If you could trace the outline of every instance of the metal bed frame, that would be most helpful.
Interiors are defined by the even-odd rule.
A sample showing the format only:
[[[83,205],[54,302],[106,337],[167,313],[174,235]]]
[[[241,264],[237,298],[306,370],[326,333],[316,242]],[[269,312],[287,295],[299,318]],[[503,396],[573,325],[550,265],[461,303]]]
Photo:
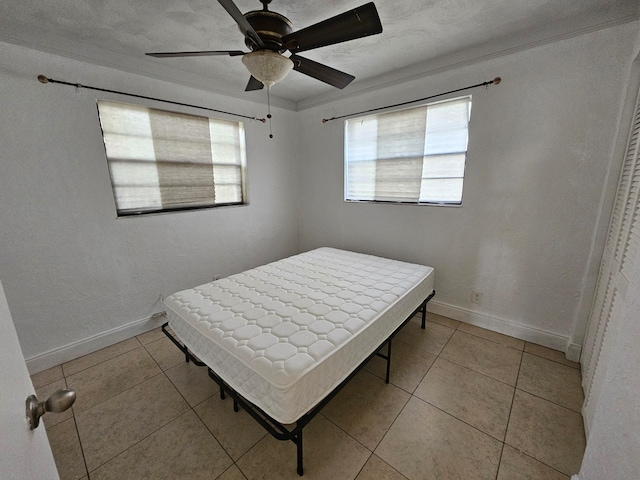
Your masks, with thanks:
[[[435,294],[434,289],[400,326],[383,342],[336,387],[314,407],[295,422],[293,428],[285,426],[272,418],[261,409],[241,396],[209,367],[197,358],[166,329],[168,322],[162,324],[162,332],[184,353],[186,362],[190,361],[198,366],[207,367],[208,374],[219,386],[221,399],[225,399],[226,393],[232,398],[234,411],[238,412],[240,406],[275,438],[283,441],[290,440],[297,446],[297,473],[303,477],[303,438],[302,433],[303,429],[321,410],[329,401],[333,399],[352,378],[362,369],[371,358],[377,356],[386,360],[386,372],[385,383],[389,384],[390,378],[391,346],[394,337],[417,313],[421,311],[421,328],[426,329],[426,312],[427,304]],[[386,344],[387,350],[386,354],[379,354],[379,350]]]

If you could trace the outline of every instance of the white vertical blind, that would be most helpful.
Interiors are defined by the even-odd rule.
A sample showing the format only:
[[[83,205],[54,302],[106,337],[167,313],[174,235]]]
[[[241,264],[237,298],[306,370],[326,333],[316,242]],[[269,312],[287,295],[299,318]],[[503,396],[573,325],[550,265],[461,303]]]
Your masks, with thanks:
[[[244,203],[244,171],[246,160],[243,123],[172,112],[116,102],[99,101],[98,106],[105,147],[118,215]]]
[[[366,201],[381,201],[411,203],[431,203],[460,204],[462,200],[462,190],[468,138],[468,125],[470,116],[471,96],[460,98],[409,109],[347,120],[345,124],[345,200]]]

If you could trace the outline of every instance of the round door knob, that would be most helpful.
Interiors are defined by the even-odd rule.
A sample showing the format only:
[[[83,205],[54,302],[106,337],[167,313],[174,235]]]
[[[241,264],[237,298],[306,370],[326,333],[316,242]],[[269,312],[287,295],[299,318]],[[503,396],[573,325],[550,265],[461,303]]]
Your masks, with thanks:
[[[75,401],[76,397],[75,391],[68,389],[62,389],[55,392],[44,402],[40,402],[35,395],[30,395],[26,400],[26,414],[31,430],[38,428],[40,417],[47,412],[61,413],[71,407]]]

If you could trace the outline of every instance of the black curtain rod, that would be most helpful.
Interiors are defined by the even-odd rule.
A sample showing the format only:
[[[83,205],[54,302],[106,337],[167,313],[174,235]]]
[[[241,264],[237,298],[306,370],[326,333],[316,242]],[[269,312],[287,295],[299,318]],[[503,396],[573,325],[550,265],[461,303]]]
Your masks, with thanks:
[[[200,106],[183,103],[167,100],[146,96],[101,88],[84,85],[77,83],[72,83],[48,78],[42,74],[37,77],[42,84],[51,83],[56,83],[71,86],[105,92],[112,93],[161,102],[182,106],[206,110],[230,115],[258,121],[265,123],[267,119],[248,116]]]
[[[359,115],[376,111],[397,107],[430,99],[462,91],[493,84],[498,85],[501,81],[501,77],[497,77],[492,80],[470,86],[465,87],[434,95],[418,99],[400,103],[353,113],[322,120],[323,124],[333,120],[340,119],[356,115]]]

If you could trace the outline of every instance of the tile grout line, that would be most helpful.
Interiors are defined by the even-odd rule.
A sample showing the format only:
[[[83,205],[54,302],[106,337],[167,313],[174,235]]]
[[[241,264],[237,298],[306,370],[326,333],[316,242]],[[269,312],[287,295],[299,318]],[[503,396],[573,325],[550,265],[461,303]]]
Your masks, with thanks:
[[[424,379],[424,378],[435,362],[435,359],[428,368],[424,375],[421,377],[413,391],[408,391],[403,387],[394,383],[390,379],[390,384],[404,392],[410,395],[414,395],[413,394],[419,385]],[[385,380],[385,376],[379,375],[369,369],[365,366],[362,370],[374,375],[377,379]]]
[[[147,352],[162,371],[165,376],[182,397],[199,421],[206,429],[212,437],[218,444],[232,462],[232,463],[225,471],[235,465],[245,478],[244,474],[234,459],[217,437],[205,423],[195,410],[195,408],[219,393],[214,393],[203,400],[193,407],[179,389],[166,374],[166,370],[163,370],[151,353],[147,349]],[[265,434],[256,442],[247,449],[237,460],[241,458],[263,440],[268,433],[266,431]],[[163,337],[147,344],[142,344],[146,351],[146,346],[159,341],[163,340]],[[183,363],[179,363],[166,369],[168,370],[182,364]],[[191,362],[182,362],[186,364]],[[239,404],[240,410],[242,408]],[[239,413],[238,411],[233,413]]]
[[[358,471],[355,476],[354,479],[357,479],[371,459],[374,454],[372,450],[371,452],[367,459],[362,466]]]
[[[526,345],[526,341],[521,339],[514,337],[505,336],[509,338],[513,338],[524,343],[522,348],[517,348],[495,340],[476,334],[472,332],[466,331],[462,329],[456,328],[456,330],[462,333],[483,339],[510,349],[518,351],[523,352]],[[505,335],[498,332],[494,332],[490,330],[475,326],[478,328],[485,330],[489,332],[494,333],[500,335]],[[473,325],[471,324],[464,324],[467,325]]]
[[[217,394],[215,393],[200,402],[193,407],[179,389],[170,378],[166,375],[166,371],[183,363],[178,363],[164,370],[156,360],[146,346],[162,340],[165,338],[160,338],[144,345],[140,342],[150,356],[171,384],[180,395],[189,407],[189,408],[211,436],[226,454],[232,463],[221,475],[234,465],[240,471],[245,478],[244,474],[234,459],[224,446],[202,419],[195,410],[197,406],[205,402]],[[259,440],[248,448],[237,460],[241,458],[258,444],[264,438],[264,434]]]
[[[441,358],[452,363],[482,376],[499,382],[513,388],[513,393],[509,410],[504,437],[502,441],[436,406],[399,386],[392,384],[397,388],[409,394],[408,400],[404,404],[398,413],[391,422],[389,428],[387,428],[382,438],[373,449],[356,476],[360,474],[375,454],[375,449],[379,446],[404,410],[412,397],[430,405],[438,410],[501,443],[501,448],[500,455],[498,459],[498,468],[496,472],[496,480],[499,474],[501,463],[506,445],[528,457],[564,475],[564,473],[534,457],[510,445],[506,442],[509,426],[515,402],[515,396],[518,390],[534,397],[548,402],[552,404],[563,408],[571,412],[580,414],[580,412],[518,387],[517,386],[521,373],[524,353],[574,369],[580,371],[579,367],[575,367],[525,350],[528,342],[525,341],[523,349],[518,349],[490,339],[459,329],[461,322],[454,328],[449,325],[445,325],[429,320],[427,321],[452,330],[453,331],[437,355],[409,344],[407,345],[427,353],[435,357],[435,359],[427,369],[421,380],[418,383],[418,387],[425,378],[437,360]],[[447,359],[440,356],[450,342],[456,331],[458,330],[468,335],[517,351],[521,352],[516,379],[515,386],[503,382],[483,373],[474,370],[468,367]],[[160,371],[178,393],[188,406],[188,410],[183,412],[123,451],[103,463],[94,469],[93,472],[110,462],[144,440],[148,438],[190,410],[198,417],[198,421],[201,422],[231,460],[232,464],[220,475],[224,475],[227,472],[234,466],[238,469],[244,478],[246,477],[238,465],[236,460],[234,460],[217,438],[200,417],[195,410],[195,406],[191,406],[180,390],[176,386],[167,375],[165,371],[151,354],[146,347],[162,339],[161,338],[144,344],[135,336],[138,346],[132,349],[109,358],[67,376],[61,363],[62,378],[67,384],[67,378],[75,375],[88,369],[124,355],[142,347],[151,358]],[[91,474],[88,470],[88,466],[78,428],[75,412],[73,409],[72,417],[80,446],[87,478],[91,479]],[[348,436],[368,450],[370,449],[356,439],[326,416],[323,413],[322,416]],[[266,433],[262,437],[245,451],[238,459],[239,460],[243,458],[259,443],[265,438]],[[149,380],[158,376],[158,373],[136,384],[117,394],[123,393]],[[57,379],[39,387],[41,388],[61,380]],[[89,408],[90,409],[107,401],[114,397],[109,398]],[[212,397],[210,396],[197,404],[199,405]],[[387,465],[396,471],[393,467],[382,460]],[[373,372],[368,372],[378,378]]]
[[[192,408],[193,412],[211,435],[221,447],[223,451],[227,454],[232,461],[235,466],[242,472],[241,468],[237,465],[237,461],[242,458],[265,438],[269,434],[266,430],[260,439],[259,439],[249,447],[248,447],[246,451],[241,454],[237,460],[234,459],[221,442],[215,435],[198,414],[195,410],[195,408],[218,394],[219,393],[215,393],[208,397],[197,405]],[[234,412],[234,414],[240,413],[240,410],[244,410],[238,403],[239,410],[238,412]]]
[[[464,330],[456,329],[456,331],[460,332],[460,333],[484,340],[503,347],[508,348],[512,350],[520,352],[524,352],[524,344],[522,349],[512,347],[503,343],[472,333]],[[516,337],[512,337],[510,338],[514,338]],[[525,341],[522,342],[526,343]],[[477,327],[480,328],[482,327]]]
[[[413,395],[409,393],[409,396],[400,409],[397,415],[393,419],[381,439],[377,442],[376,446],[372,449],[365,445],[363,443],[348,432],[322,412],[319,412],[321,416],[334,425],[355,441],[371,452],[373,454],[374,452],[383,440],[395,422],[404,410]],[[406,393],[408,392],[393,384],[394,387],[399,389]]]
[[[395,339],[401,342],[410,347],[418,349],[424,351],[429,354],[434,356],[435,360],[430,364],[425,373],[417,384],[413,392],[408,392],[403,388],[394,384],[390,380],[390,383],[397,388],[409,394],[409,397],[391,423],[389,427],[385,432],[383,436],[377,444],[375,448],[371,451],[373,456],[376,449],[384,439],[395,422],[405,409],[412,397],[419,398],[414,395],[415,391],[431,369],[435,363],[435,361],[439,358],[439,354],[435,355],[430,352],[426,352],[426,351],[402,341],[401,339]],[[449,341],[457,329],[457,325],[455,329],[446,325],[439,324],[436,322],[432,322],[444,327],[453,329],[453,331],[440,351],[441,352]],[[359,443],[361,443],[347,432],[341,428],[344,432]],[[368,372],[379,378],[383,378],[376,375],[371,372]],[[333,423],[329,418],[325,416],[327,419]],[[425,327],[425,334],[427,333]],[[364,444],[363,446],[368,449]],[[418,318],[417,316],[413,318]]]
[[[87,354],[65,363],[60,364],[61,369],[65,378],[71,377],[103,363],[114,359],[122,356],[144,346],[138,339],[137,336],[134,336],[129,339],[118,342],[112,345],[96,351]],[[138,342],[138,346],[131,349],[117,354],[112,357],[107,358],[97,363],[72,373],[68,375],[65,373],[63,365],[67,364],[79,359],[96,353],[102,350],[106,349],[133,339],[134,338]]]
[[[128,451],[132,448],[139,444],[175,420],[187,412],[183,412],[182,414],[168,422],[168,423],[160,427],[143,438],[136,442],[131,445],[121,452],[118,453],[114,456],[105,461],[101,464],[96,467],[88,473],[89,475],[93,473],[106,465]]]
[[[567,407],[547,398],[541,396],[519,387],[516,387],[516,390],[518,390],[534,397],[552,404],[553,405],[557,406],[570,411],[570,412],[575,413],[582,415],[582,412],[571,408]]]
[[[394,384],[390,380],[390,384],[402,391],[409,394],[409,396],[407,400],[392,421],[382,437],[377,443],[375,447],[370,450],[368,446],[365,445],[356,438],[354,437],[322,412],[320,412],[320,415],[341,431],[345,434],[363,447],[370,452],[370,454],[367,460],[359,471],[355,478],[358,476],[365,467],[373,455],[375,455],[375,451],[380,444],[384,439],[393,425],[397,420],[404,410],[408,404],[412,397],[414,397],[418,399],[424,401],[418,397],[415,397],[412,392],[408,392],[401,387]],[[381,377],[372,372],[367,370],[366,367],[362,370],[367,372],[370,374],[379,379],[383,380],[385,379]],[[418,384],[419,385],[424,378],[435,362],[435,359],[429,367]],[[394,471],[398,471],[383,460],[382,460],[385,464],[390,466]],[[418,348],[404,342],[401,342],[413,348]],[[436,356],[436,361],[439,355],[435,355],[430,352],[426,352],[431,355]],[[451,330],[454,330],[447,341],[447,343],[457,328]],[[403,340],[397,339],[398,342]],[[243,456],[248,452],[247,450]],[[444,326],[450,328],[452,327]]]
[[[432,406],[463,423],[468,425],[478,431],[496,440],[501,443],[500,455],[498,459],[497,465],[496,476],[495,475],[496,480],[500,470],[500,466],[508,429],[509,422],[513,405],[513,400],[515,397],[515,393],[516,389],[515,385],[511,386],[499,380],[493,379],[509,386],[513,388],[512,404],[509,410],[509,416],[508,416],[504,433],[504,437],[502,441],[496,439],[491,435],[470,424],[443,410],[433,405]],[[443,357],[441,357],[441,353],[445,350],[446,346],[450,343],[451,339],[457,331],[480,338],[485,338],[475,335],[459,330],[459,326],[463,324],[461,322],[456,328],[443,347],[440,352],[437,356],[436,360],[440,358],[446,361],[450,361]],[[522,350],[514,349],[521,352],[520,357],[520,361],[518,367],[518,373],[516,377],[516,385],[522,362],[522,353],[527,343],[525,343]],[[452,362],[456,365],[458,365],[463,368],[466,368],[475,373],[478,373],[488,378],[493,378],[481,373],[459,364]],[[501,345],[500,343],[487,339],[486,340],[496,344]],[[504,346],[508,348],[512,348],[505,345],[502,346]],[[425,401],[427,403],[431,405],[430,403]],[[423,401],[425,400],[419,399]]]
[[[567,365],[567,364],[538,354],[530,352],[528,352],[525,350],[522,352],[532,356],[553,362],[557,364],[562,365],[577,371],[581,372],[581,368],[579,362],[577,366]]]
[[[502,457],[504,453],[505,445],[509,445],[506,442],[512,413],[515,400],[515,396],[517,391],[517,384],[520,376],[520,372],[522,367],[522,363],[524,355],[524,347],[521,352],[521,356],[520,361],[518,366],[518,370],[512,396],[511,403],[509,410],[509,414],[507,419],[505,431],[504,438],[502,442],[502,446],[498,463],[498,468],[496,472],[496,480],[497,480],[500,470],[500,466],[502,461]],[[525,345],[526,348],[526,342]]]
[[[83,413],[87,412],[92,409],[109,401],[117,396],[129,391],[134,388],[139,386],[144,383],[164,373],[165,372],[161,370],[153,375],[138,382],[119,392],[108,397],[104,397],[100,402],[90,406],[90,407],[79,410],[78,413]],[[173,387],[174,384],[167,378]],[[74,417],[75,415],[75,409],[74,411]]]
[[[191,411],[196,417],[199,422],[203,425],[206,430],[216,442],[225,453],[232,462],[230,466],[223,472],[217,478],[224,474],[228,469],[235,465],[242,474],[242,471],[239,466],[236,465],[236,461],[227,450],[221,442],[209,428],[204,421],[197,413],[195,410],[195,405],[193,408],[189,405]],[[258,443],[262,440],[264,436],[254,444],[249,447],[245,453],[249,452]],[[214,393],[198,404],[199,405],[203,403],[211,398],[216,394]],[[238,411],[233,413],[239,413]]]
[[[138,342],[140,346],[116,356],[115,358],[142,347],[144,350],[154,363],[160,370],[160,372],[118,393],[118,394],[108,398],[105,402],[116,396],[128,391],[142,384],[147,381],[162,375],[176,391],[184,401],[188,408],[188,409],[169,420],[155,430],[131,445],[130,445],[125,449],[95,468],[90,473],[86,461],[83,448],[82,454],[87,470],[88,480],[92,480],[90,478],[91,473],[102,467],[124,453],[161,430],[171,423],[185,414],[190,410],[197,417],[200,422],[204,423],[179,389],[175,385],[167,375],[160,365],[142,342],[137,337],[134,337]],[[210,430],[205,426],[217,443],[220,444],[220,442]],[[224,451],[229,457],[234,464],[233,459],[221,445],[220,445]],[[103,363],[112,359],[110,358],[99,363]],[[159,339],[148,343],[150,344],[162,339]],[[80,440],[80,432],[78,432],[78,440]],[[92,408],[103,403],[103,402],[91,407]]]
[[[95,364],[72,374],[70,376],[77,374],[88,369],[124,355],[139,348],[143,348],[146,353],[147,353],[154,363],[159,369],[161,372],[148,378],[105,400],[105,402],[118,395],[134,388],[141,384],[162,374],[173,385],[170,379],[166,375],[164,371],[144,345],[138,338],[138,335],[130,338],[135,338],[139,345],[136,347]],[[91,476],[93,472],[102,467],[113,460],[158,431],[176,419],[174,418],[153,432],[128,447],[123,451],[117,454],[92,470],[90,473],[84,451],[82,448],[83,459],[87,473],[88,480],[91,480]],[[82,445],[79,431],[77,431],[78,438]],[[103,403],[102,402],[89,408],[87,411],[94,407]],[[64,375],[64,369],[61,364],[61,368]],[[76,429],[78,428],[76,421]],[[185,398],[185,402],[188,404]]]
[[[452,363],[457,366],[468,370],[474,373],[482,376],[491,380],[498,382],[511,388],[516,388],[516,385],[512,385],[501,380],[495,378],[487,374],[473,369],[465,365],[463,365],[453,360],[447,359],[449,358],[442,357],[442,360]],[[517,384],[517,376],[516,378],[516,382]],[[440,358],[440,356],[437,357]]]
[[[505,442],[496,438],[492,435],[479,429],[479,428],[463,420],[435,405],[430,402],[419,397],[414,394],[410,395],[420,401],[425,403],[472,428],[481,433],[503,444]],[[487,375],[481,374],[486,377],[497,381],[510,387],[514,389],[514,396],[516,388],[512,386],[488,376]],[[445,349],[450,340],[453,336],[453,333],[449,338],[449,339],[442,348],[441,353]],[[424,375],[426,376],[431,369],[435,362],[435,360]],[[480,373],[465,367],[459,364],[460,367],[465,368],[475,373]],[[436,361],[440,357],[440,353],[436,357]],[[450,361],[443,357],[442,359],[446,361]],[[454,329],[454,333],[458,329]],[[506,428],[505,430],[505,438],[506,436]],[[457,363],[451,362],[457,365]],[[507,427],[508,425],[508,419],[507,421]],[[511,407],[510,412],[511,414]],[[512,399],[513,402],[513,396]]]
[[[82,456],[82,460],[84,465],[84,469],[88,480],[90,480],[90,476],[89,471],[82,440],[79,432],[78,425],[76,419],[76,413],[72,405],[71,407],[72,415],[71,419],[73,420],[77,438]],[[63,369],[60,365],[61,372],[62,371],[65,388],[68,388],[67,379]]]
[[[464,420],[457,417],[453,414],[448,412],[437,406],[433,404],[428,401],[416,396],[414,396],[415,399],[420,401],[436,409],[450,417],[472,428],[482,434],[489,437],[494,440],[495,440],[503,445],[504,441],[502,441],[490,434],[481,430],[477,427],[471,424]],[[506,429],[505,431],[505,437],[506,435]]]
[[[81,451],[85,472],[88,480],[90,480],[90,476],[83,445],[80,436],[78,429],[77,422],[75,421],[75,417],[71,417],[74,421],[74,425],[76,432]]]
[[[547,467],[562,475],[567,477],[570,478],[570,476],[554,467],[532,456],[527,453],[507,444],[504,446],[508,446],[523,455],[524,455],[529,458],[534,460],[539,463],[546,466]]]
[[[550,358],[531,352],[526,351],[526,345],[527,343],[549,349],[549,350],[562,353],[561,351],[557,350],[525,340],[483,328],[476,325],[458,321],[459,325],[455,328],[451,327],[451,326],[436,322],[427,319],[427,321],[433,323],[449,328],[453,328],[454,332],[456,331],[489,341],[496,344],[518,351],[551,361],[577,370],[581,370],[579,362],[572,362],[578,364],[578,366],[569,365],[560,361]],[[504,343],[470,332],[460,329],[460,325],[469,325],[494,333],[518,340],[523,342],[523,349],[513,347]]]
[[[509,419],[507,426],[507,431],[513,407],[513,403],[515,400],[515,395],[517,392],[519,390],[532,396],[548,402],[554,405],[558,406],[575,413],[580,413],[568,408],[558,404],[552,401],[547,399],[531,393],[523,389],[516,386],[514,389],[514,394],[512,402],[512,406],[510,410]],[[504,450],[504,446],[508,446],[513,449],[526,456],[566,476],[565,473],[560,471],[556,468],[535,457],[530,455],[511,445],[506,442],[506,431],[505,433],[505,440],[503,444],[503,452]],[[517,380],[519,379],[520,374],[520,370],[522,366],[522,359],[521,360]],[[524,353],[529,353],[523,351],[522,358],[524,358]],[[501,455],[502,458],[502,452]]]
[[[242,476],[242,480],[246,480],[247,478],[242,471],[236,464],[234,461],[233,463],[218,476],[213,480],[218,480],[220,479],[224,476],[235,466],[238,470]]]
[[[83,447],[82,450],[83,458],[88,475],[100,468],[141,442],[181,416],[187,411],[182,413],[171,419],[161,426],[138,441],[134,443],[121,452],[110,458],[92,470],[89,471]],[[78,413],[85,413],[92,409],[109,401],[115,397],[128,391],[152,379],[154,379],[161,375],[163,375],[172,386],[176,389],[183,399],[182,395],[173,384],[170,379],[166,376],[165,372],[161,370],[160,372],[122,391],[117,394],[107,398],[103,401],[97,404],[92,406],[85,410],[82,410]],[[73,417],[77,432],[78,438],[82,448],[82,442],[78,428],[77,422],[75,420],[76,413],[74,409],[74,413]],[[188,402],[184,401],[190,409],[191,408]]]

